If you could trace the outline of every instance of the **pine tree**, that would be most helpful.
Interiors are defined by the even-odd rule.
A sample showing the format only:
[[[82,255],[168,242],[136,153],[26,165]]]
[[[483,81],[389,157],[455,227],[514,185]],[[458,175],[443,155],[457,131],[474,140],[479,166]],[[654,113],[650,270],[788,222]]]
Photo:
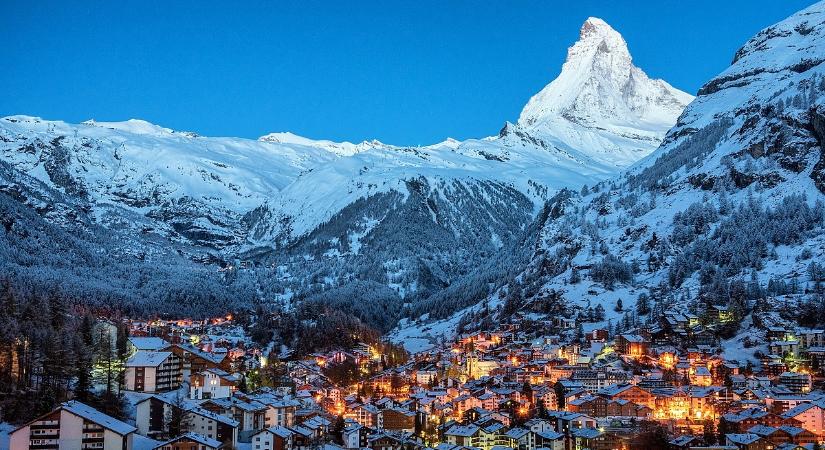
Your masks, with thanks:
[[[335,420],[334,424],[330,432],[331,438],[332,436],[334,442],[340,445],[344,444],[343,439],[343,432],[345,428],[345,421],[343,415],[338,415]]]
[[[117,324],[116,345],[116,361],[117,365],[116,378],[116,383],[118,387],[118,393],[122,389],[125,383],[125,366],[128,356],[128,340],[129,336],[128,332],[128,328],[125,323],[120,322]]]
[[[74,337],[75,369],[75,375],[76,381],[74,389],[74,394],[76,399],[84,403],[90,403],[92,394],[92,379],[93,357],[93,351],[85,341],[82,335]]]
[[[127,357],[128,349],[128,344],[129,332],[128,328],[124,322],[118,322],[117,327],[116,346],[118,359],[125,361]]]
[[[238,390],[243,393],[248,393],[249,391],[247,383],[247,378],[246,376],[242,376],[238,384]]]
[[[548,412],[545,404],[543,398],[539,398],[536,403],[536,409],[537,411],[536,416],[541,419],[545,419],[549,418]]]
[[[525,381],[522,387],[522,391],[521,392],[522,396],[526,398],[529,402],[533,402],[533,391],[532,387],[529,382],[530,381]]]
[[[718,422],[716,432],[717,432],[718,442],[725,442],[727,437],[726,435],[731,432],[732,427],[728,421],[724,418],[720,418]]]
[[[650,313],[650,307],[649,298],[646,293],[641,293],[638,298],[636,304],[637,314],[641,316],[646,315]]]
[[[73,371],[71,362],[68,358],[66,349],[63,347],[60,336],[54,331],[50,331],[43,348],[42,377],[40,381],[40,390],[45,402],[55,404],[65,400],[67,395],[69,379]],[[45,406],[51,409],[48,405],[44,403]]]
[[[274,350],[268,355],[266,364],[260,371],[262,384],[271,387],[278,386],[287,374],[287,365],[279,358],[277,353]]]
[[[15,377],[12,371],[13,363],[15,356],[15,344],[20,333],[19,328],[19,322],[17,302],[11,290],[11,286],[7,280],[3,279],[0,282],[0,349],[2,349],[2,353],[0,353],[0,392],[8,392],[12,390],[15,383]]]
[[[570,284],[577,284],[581,281],[581,277],[577,268],[573,267],[571,270],[571,273],[569,281]]]
[[[597,304],[597,305],[594,310],[594,317],[595,321],[600,322],[604,320],[605,320],[606,313],[604,308],[601,304]]]
[[[565,407],[565,394],[566,394],[564,386],[558,382],[554,386],[554,390],[556,395],[557,403],[557,410],[563,411]]]
[[[106,392],[110,392],[114,390],[114,384],[115,380],[112,362],[114,351],[112,344],[110,335],[106,331],[104,326],[99,326],[96,331],[97,334],[95,342],[95,372],[96,382],[103,384]]]
[[[177,436],[189,432],[191,427],[191,421],[188,412],[188,407],[185,400],[178,392],[166,411],[164,418],[164,426],[170,436]]]
[[[712,445],[716,444],[717,440],[717,436],[714,429],[714,422],[708,419],[703,422],[703,438],[706,445]]]

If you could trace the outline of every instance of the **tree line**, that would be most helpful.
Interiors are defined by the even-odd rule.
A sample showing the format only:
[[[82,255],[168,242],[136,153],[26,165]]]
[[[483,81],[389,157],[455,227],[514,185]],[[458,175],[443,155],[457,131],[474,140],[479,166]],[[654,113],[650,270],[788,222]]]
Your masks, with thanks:
[[[124,324],[103,322],[96,319],[91,310],[72,304],[58,292],[47,295],[17,289],[6,279],[0,279],[0,416],[3,420],[21,423],[48,412],[61,402],[74,398],[117,418],[124,418],[124,399],[120,391],[123,384],[123,366],[126,359],[128,334]]]

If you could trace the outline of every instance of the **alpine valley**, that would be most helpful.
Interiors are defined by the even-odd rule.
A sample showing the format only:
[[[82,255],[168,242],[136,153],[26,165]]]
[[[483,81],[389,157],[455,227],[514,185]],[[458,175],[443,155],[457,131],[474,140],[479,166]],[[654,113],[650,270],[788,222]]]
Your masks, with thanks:
[[[825,247],[825,156],[825,3],[818,3],[755,35],[735,54],[731,66],[703,86],[695,98],[635,67],[624,38],[600,18],[586,20],[557,77],[527,102],[518,120],[483,138],[406,148],[369,140],[358,144],[308,139],[283,131],[254,140],[205,136],[165,128],[144,121],[68,123],[18,115],[0,119],[0,266],[5,281],[30,292],[58,291],[96,307],[115,307],[131,314],[210,314],[245,308],[315,320],[334,315],[389,336],[414,352],[429,348],[443,339],[513,319],[542,320],[566,317],[595,328],[629,329],[670,307],[699,310],[706,304],[727,305],[740,321],[778,324],[788,321],[817,325],[822,318]],[[766,293],[784,296],[781,303],[761,301]],[[729,339],[759,338],[733,330]],[[279,336],[285,345],[294,345],[293,334]]]

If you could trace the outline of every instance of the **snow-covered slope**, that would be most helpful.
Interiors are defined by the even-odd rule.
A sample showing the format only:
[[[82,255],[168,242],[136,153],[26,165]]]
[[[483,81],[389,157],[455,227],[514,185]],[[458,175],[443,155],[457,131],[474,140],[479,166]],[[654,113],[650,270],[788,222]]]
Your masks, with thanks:
[[[216,248],[264,245],[276,241],[284,243],[305,235],[360,198],[393,191],[406,196],[408,180],[425,179],[433,186],[454,180],[471,185],[491,180],[512,187],[538,205],[559,188],[602,180],[615,173],[610,167],[567,153],[517,130],[505,127],[500,138],[459,142],[452,140],[426,147],[412,148],[388,146],[374,141],[357,144],[316,141],[286,133],[265,136],[257,141],[237,138],[213,138],[178,132],[139,120],[120,122],[87,122],[75,125],[25,116],[12,116],[0,120],[0,148],[4,160],[23,172],[88,202],[101,211],[117,206],[159,220],[169,234]],[[268,214],[253,214],[264,209]]]
[[[90,121],[76,125],[24,116],[0,118],[0,151],[3,159],[17,169],[88,203],[102,213],[112,207],[123,208],[154,219],[171,236],[184,238],[200,244],[220,247],[241,242],[244,238],[239,222],[243,215],[275,195],[295,180],[302,172],[339,156],[317,146],[275,144],[235,138],[203,138],[190,133],[179,133],[139,120],[112,123]]]
[[[634,65],[626,43],[622,36],[601,19],[591,17],[582,25],[579,41],[569,48],[567,58],[558,77],[530,99],[519,117],[518,124],[532,134],[540,136],[564,149],[578,150],[597,161],[609,165],[624,167],[647,155],[658,146],[664,136],[693,97],[671,86],[663,80],[651,79],[640,69]]]
[[[450,317],[450,308],[442,308],[439,322],[407,323],[394,334],[399,342],[417,335],[416,346],[425,346],[432,333],[454,333],[461,324],[479,323],[490,310],[500,319],[519,313],[539,317],[562,314],[585,322],[585,327],[631,327],[652,317],[643,305],[647,303],[655,312],[674,307],[700,314],[706,304],[728,305],[742,321],[752,314],[761,321],[804,321],[799,315],[822,294],[822,282],[811,268],[825,260],[825,56],[825,2],[820,2],[758,33],[737,52],[730,67],[705,84],[657,150],[617,177],[585,190],[562,192],[551,200],[522,249],[529,253],[514,276],[502,277],[484,300]],[[475,303],[456,294],[439,300],[438,304],[453,303],[452,311]],[[458,292],[473,285],[478,274],[453,284]],[[593,319],[593,309],[600,305],[607,317]],[[764,297],[787,295],[780,301],[764,301]],[[807,319],[807,326],[822,326]]]
[[[286,240],[306,234],[358,199],[392,191],[407,195],[406,182],[412,179],[425,179],[434,187],[440,182],[456,180],[471,185],[485,181],[494,181],[508,185],[522,193],[537,206],[560,188],[591,183],[604,179],[615,173],[612,168],[571,154],[524,134],[513,132],[493,140],[468,140],[454,147],[449,143],[415,148],[382,146],[354,153],[349,157],[321,163],[301,175],[275,198],[269,201],[268,208],[275,212],[277,219],[270,222],[273,227],[269,232],[258,236],[258,241],[280,236]]]

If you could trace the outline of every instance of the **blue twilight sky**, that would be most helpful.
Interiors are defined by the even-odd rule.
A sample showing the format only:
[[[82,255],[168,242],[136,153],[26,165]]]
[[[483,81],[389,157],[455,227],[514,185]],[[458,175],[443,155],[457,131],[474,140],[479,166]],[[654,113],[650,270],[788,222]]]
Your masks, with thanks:
[[[174,129],[195,131],[205,135],[256,137],[272,131],[291,131],[308,137],[356,141],[372,138],[395,144],[413,145],[437,142],[448,136],[461,139],[495,134],[506,120],[515,121],[527,100],[558,74],[568,46],[577,39],[579,27],[588,16],[602,17],[624,36],[636,63],[652,77],[661,78],[692,94],[708,79],[728,66],[736,49],[759,30],[809,5],[811,0],[572,1],[457,1],[435,0],[395,1],[161,1],[137,2],[0,0],[0,115],[25,114],[69,121],[144,119]]]

